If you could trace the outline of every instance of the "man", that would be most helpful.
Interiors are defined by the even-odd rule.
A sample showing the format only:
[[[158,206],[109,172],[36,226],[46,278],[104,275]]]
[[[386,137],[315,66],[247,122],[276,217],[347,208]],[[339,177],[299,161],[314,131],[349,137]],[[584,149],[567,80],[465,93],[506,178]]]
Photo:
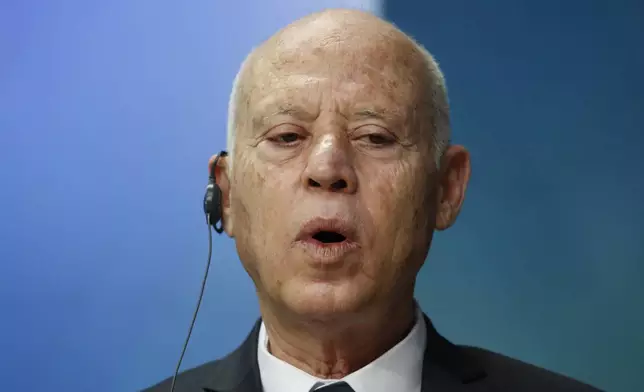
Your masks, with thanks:
[[[375,16],[358,11],[330,10],[303,18],[280,31],[249,55],[235,80],[229,113],[228,156],[217,159],[216,178],[222,193],[223,222],[226,233],[235,239],[240,260],[255,284],[262,316],[244,343],[227,357],[187,371],[178,376],[176,391],[295,392],[322,391],[376,392],[539,391],[597,391],[592,387],[489,351],[454,345],[439,335],[413,298],[416,277],[427,256],[434,231],[450,228],[460,211],[470,173],[470,157],[465,147],[449,144],[449,109],[443,77],[431,55],[406,35]],[[170,378],[147,391],[169,391]]]

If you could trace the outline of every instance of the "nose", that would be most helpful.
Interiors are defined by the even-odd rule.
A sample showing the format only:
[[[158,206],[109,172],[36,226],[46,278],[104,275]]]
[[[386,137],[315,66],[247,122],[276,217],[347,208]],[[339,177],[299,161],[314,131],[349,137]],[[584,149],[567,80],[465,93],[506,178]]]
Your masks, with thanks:
[[[319,190],[332,192],[349,193],[355,193],[357,189],[357,177],[352,162],[350,148],[345,141],[333,135],[325,135],[314,145],[308,160],[307,166],[303,174],[304,186],[312,190]]]

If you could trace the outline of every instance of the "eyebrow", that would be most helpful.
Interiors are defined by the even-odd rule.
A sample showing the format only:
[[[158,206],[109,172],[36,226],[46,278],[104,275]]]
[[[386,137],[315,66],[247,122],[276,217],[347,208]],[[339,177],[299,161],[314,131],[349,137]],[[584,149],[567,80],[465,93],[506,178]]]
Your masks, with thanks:
[[[277,116],[289,116],[304,121],[312,121],[318,116],[298,105],[292,104],[277,104],[273,105],[271,104],[260,110],[258,112],[252,119],[254,128],[260,128],[268,122],[269,118]]]
[[[260,131],[269,123],[271,118],[278,116],[288,116],[306,122],[314,121],[317,117],[319,113],[313,113],[302,106],[294,103],[283,102],[281,103],[271,103],[258,110],[256,114],[252,117],[252,123],[255,131]],[[349,120],[357,120],[374,119],[386,122],[390,122],[398,120],[397,111],[393,111],[380,106],[375,107],[361,108],[350,114],[347,118]]]
[[[396,123],[401,120],[400,116],[400,112],[397,110],[393,110],[383,107],[371,107],[357,110],[351,115],[351,119],[375,119],[380,120],[384,122],[391,123]]]
[[[353,117],[384,120],[388,119],[390,116],[386,110],[378,108],[374,109],[362,109],[357,111],[353,113]]]

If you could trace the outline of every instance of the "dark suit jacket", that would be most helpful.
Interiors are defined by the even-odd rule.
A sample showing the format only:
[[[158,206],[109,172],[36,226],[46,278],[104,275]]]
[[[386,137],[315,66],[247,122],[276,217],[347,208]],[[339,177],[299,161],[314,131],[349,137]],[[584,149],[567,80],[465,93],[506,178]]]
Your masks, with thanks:
[[[454,345],[440,335],[435,329],[429,319],[425,316],[427,327],[427,346],[424,357],[422,381],[422,392],[590,392],[598,392],[598,389],[563,376],[507,357],[478,348]],[[257,345],[261,320],[258,320],[250,334],[241,346],[223,359],[213,361],[181,373],[177,378],[174,392],[262,392],[262,388],[257,360]],[[169,392],[172,380],[170,378],[141,392]]]

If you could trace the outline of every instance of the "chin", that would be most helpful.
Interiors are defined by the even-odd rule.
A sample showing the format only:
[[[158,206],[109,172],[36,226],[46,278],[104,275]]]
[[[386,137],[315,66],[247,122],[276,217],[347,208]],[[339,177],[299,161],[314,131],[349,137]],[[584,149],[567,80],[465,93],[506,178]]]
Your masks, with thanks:
[[[327,320],[341,316],[360,313],[366,306],[372,296],[369,288],[354,281],[337,281],[333,282],[321,281],[293,281],[282,287],[281,300],[291,312],[295,313],[297,316],[319,321]]]

